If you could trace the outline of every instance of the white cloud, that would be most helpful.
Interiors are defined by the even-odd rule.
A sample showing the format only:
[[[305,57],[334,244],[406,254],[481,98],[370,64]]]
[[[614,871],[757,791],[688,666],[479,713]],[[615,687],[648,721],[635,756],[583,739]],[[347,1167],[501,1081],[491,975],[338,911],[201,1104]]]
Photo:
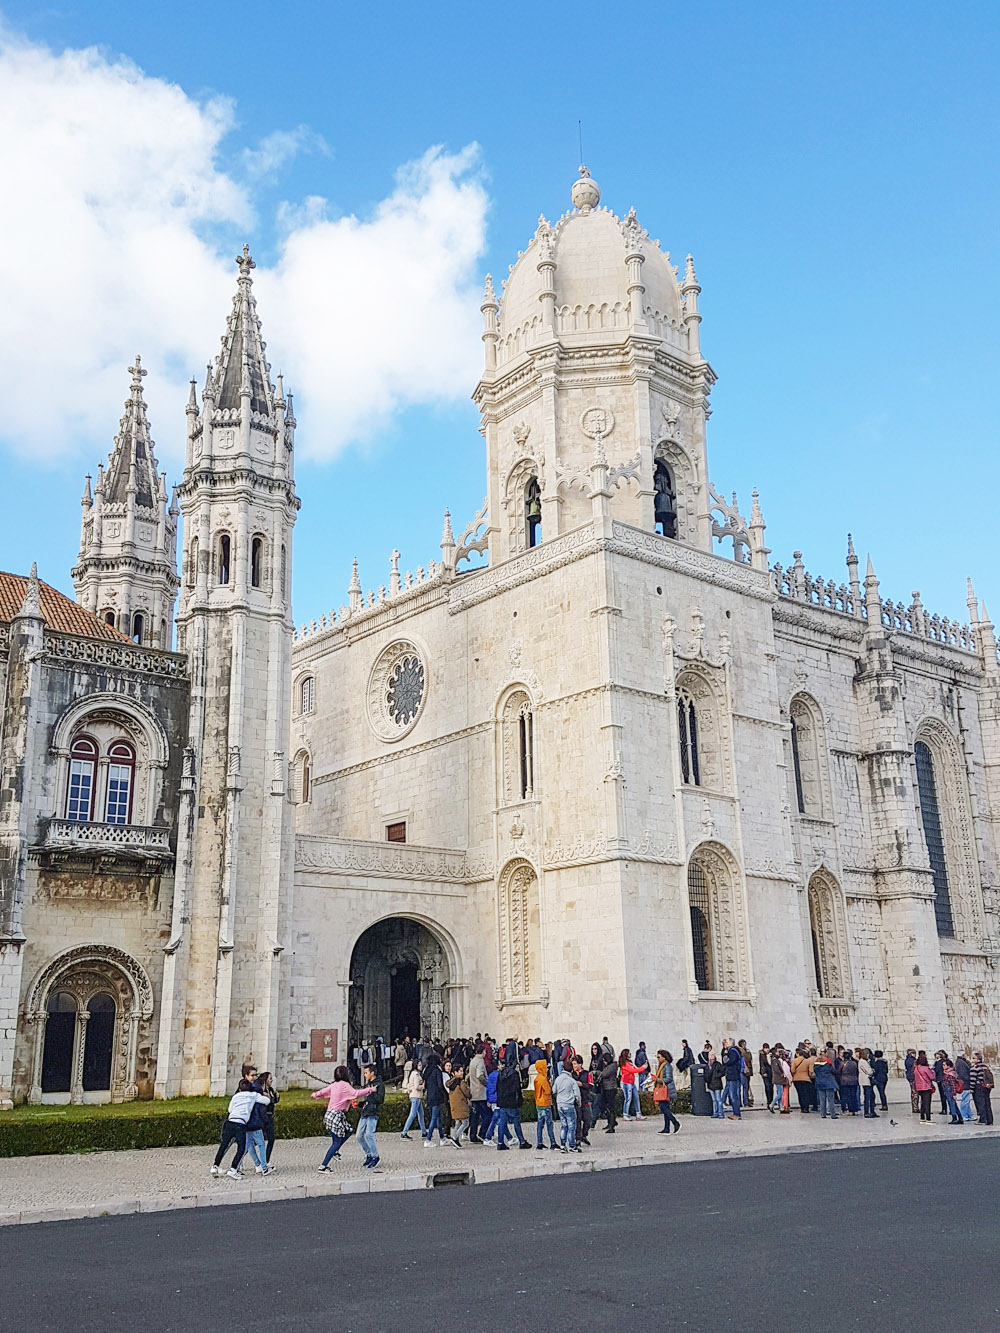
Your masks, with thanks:
[[[296,152],[326,146],[308,130],[278,131],[242,153],[243,182],[219,166],[220,146],[235,126],[235,108],[227,99],[195,100],[178,87],[94,49],[56,52],[0,30],[0,177],[8,187],[0,216],[0,360],[9,387],[0,438],[9,448],[35,456],[72,452],[91,461],[110,445],[127,388],[126,367],[138,349],[150,371],[147,392],[158,451],[176,469],[188,375],[216,352],[234,287],[233,248],[247,236],[254,241],[255,214],[248,182],[272,175]],[[399,172],[393,191],[368,217],[327,220],[326,200],[314,197],[284,205],[273,225],[283,228],[276,270],[256,269],[258,302],[272,360],[294,390],[303,450],[326,457],[351,439],[365,437],[398,406],[469,393],[480,362],[475,265],[483,245],[487,196],[475,176],[475,150],[451,156],[435,150]]]
[[[452,156],[435,147],[397,173],[395,189],[365,221],[353,216],[330,220],[305,212],[293,216],[276,268],[258,279],[258,301],[271,349],[279,349],[288,383],[301,387],[303,412],[296,401],[303,451],[313,456],[328,456],[349,440],[367,437],[401,406],[470,394],[482,362],[477,261],[483,246],[487,198],[474,172],[478,151],[472,147]]]

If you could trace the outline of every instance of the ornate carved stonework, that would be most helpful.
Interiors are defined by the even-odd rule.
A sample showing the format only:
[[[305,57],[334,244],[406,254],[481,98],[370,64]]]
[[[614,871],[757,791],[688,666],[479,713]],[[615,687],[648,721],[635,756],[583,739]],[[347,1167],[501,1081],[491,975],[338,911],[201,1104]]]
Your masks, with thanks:
[[[398,640],[383,650],[372,669],[367,692],[368,719],[373,731],[382,740],[392,742],[400,739],[410,731],[416,723],[426,700],[426,669],[417,646],[407,640]]]

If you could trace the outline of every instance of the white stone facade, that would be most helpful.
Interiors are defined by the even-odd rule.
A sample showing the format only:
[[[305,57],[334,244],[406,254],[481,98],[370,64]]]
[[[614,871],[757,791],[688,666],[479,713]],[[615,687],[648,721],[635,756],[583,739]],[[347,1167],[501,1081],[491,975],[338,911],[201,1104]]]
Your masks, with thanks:
[[[475,391],[487,453],[486,502],[457,537],[446,512],[440,560],[403,574],[394,553],[386,584],[365,595],[356,565],[344,605],[292,635],[289,600],[295,497],[292,401],[271,384],[244,252],[232,314],[200,407],[191,386],[185,476],[177,492],[185,528],[175,654],[120,647],[101,688],[134,701],[135,828],[96,828],[66,818],[66,780],[79,726],[106,748],[129,711],[110,707],[104,732],[88,700],[73,714],[45,675],[54,647],[28,599],[8,633],[0,824],[0,1101],[44,1095],[44,1031],[56,980],[81,1025],[100,985],[116,1004],[112,1097],[224,1091],[246,1057],[290,1080],[307,1064],[322,1074],[360,1037],[475,1031],[673,1042],[723,1034],[789,1042],[809,1033],[881,1045],[897,1060],[908,1046],[978,1045],[996,1055],[1000,1025],[997,859],[1000,824],[1000,670],[993,628],[970,588],[968,625],[883,599],[871,563],[863,580],[850,543],[842,582],[771,564],[756,493],[747,519],[709,481],[706,430],[714,372],[701,353],[698,279],[689,256],[682,273],[636,221],[601,208],[597,184],[582,170],[569,212],[552,226],[543,218],[498,296],[488,278],[483,302],[485,370]],[[78,597],[101,620],[106,590],[122,608],[156,585],[173,614],[172,513],[157,480],[161,525],[147,554],[94,547],[102,496],[86,494]],[[140,485],[122,455],[148,439],[137,368],[109,474],[135,512]],[[120,859],[114,885],[85,862],[89,845]],[[156,876],[127,867],[147,857]],[[71,1096],[86,1095],[81,1065]]]

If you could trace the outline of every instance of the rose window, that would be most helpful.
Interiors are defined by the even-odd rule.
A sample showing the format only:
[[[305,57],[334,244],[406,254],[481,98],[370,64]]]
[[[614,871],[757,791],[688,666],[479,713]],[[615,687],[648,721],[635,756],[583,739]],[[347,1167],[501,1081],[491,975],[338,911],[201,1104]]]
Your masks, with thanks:
[[[417,716],[423,696],[424,686],[424,669],[419,659],[415,656],[408,656],[403,658],[394,666],[390,675],[386,697],[386,703],[390,717],[401,726],[405,726]]]

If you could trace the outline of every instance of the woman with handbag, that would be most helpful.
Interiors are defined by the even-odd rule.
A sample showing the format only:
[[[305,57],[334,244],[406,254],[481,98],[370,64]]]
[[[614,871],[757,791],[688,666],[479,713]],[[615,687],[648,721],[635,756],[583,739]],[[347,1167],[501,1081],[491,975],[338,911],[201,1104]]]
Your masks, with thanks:
[[[658,1133],[669,1134],[672,1125],[676,1133],[682,1128],[671,1108],[671,1103],[676,1094],[673,1060],[671,1054],[667,1051],[662,1049],[657,1052],[657,1066],[653,1084],[653,1099],[664,1117],[664,1128]]]
[[[331,1144],[318,1170],[322,1172],[328,1171],[330,1160],[339,1157],[339,1149],[353,1132],[346,1115],[346,1109],[351,1103],[370,1096],[376,1091],[374,1084],[364,1088],[356,1088],[351,1085],[347,1066],[338,1066],[335,1070],[332,1084],[311,1094],[313,1099],[328,1098],[328,1106],[324,1118],[324,1125],[331,1138]]]

